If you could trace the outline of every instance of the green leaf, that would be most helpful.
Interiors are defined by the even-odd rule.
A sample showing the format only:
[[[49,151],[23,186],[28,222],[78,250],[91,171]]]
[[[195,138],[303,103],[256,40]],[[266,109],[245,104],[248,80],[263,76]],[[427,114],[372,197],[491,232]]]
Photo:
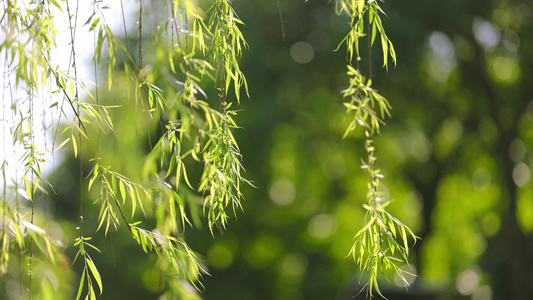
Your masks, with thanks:
[[[190,188],[194,190],[192,186],[189,181],[186,170],[185,166],[183,162],[180,162],[180,163],[182,167],[183,172],[183,176],[186,182],[189,187]]]
[[[88,246],[92,248],[98,252],[101,253],[101,252],[98,248],[91,244],[86,242],[83,243],[83,244]],[[89,238],[85,239],[87,240],[91,239]]]
[[[79,285],[78,291],[77,293],[76,300],[79,300],[81,296],[84,285],[86,273],[85,270],[82,273],[81,279]]]
[[[63,11],[61,7],[57,2],[56,0],[51,0],[49,1],[53,3],[52,4],[58,8],[62,13]]]
[[[378,30],[377,29],[377,22],[373,22],[372,25],[372,30],[371,45],[373,45],[375,40],[376,35]],[[372,13],[372,10],[371,11]]]
[[[99,230],[103,224],[105,220],[105,217],[108,213],[108,208],[104,203],[101,207],[100,213],[99,216],[99,221],[98,226],[96,230],[96,231],[100,231]],[[107,231],[106,229],[106,233],[107,235]]]
[[[168,56],[169,64],[171,68],[172,72],[173,73],[175,74],[176,72],[174,64],[172,52],[170,52]]]
[[[101,55],[101,50],[105,37],[103,32],[103,28],[104,27],[100,26],[98,35],[96,48],[94,53],[93,60],[94,60],[98,63],[99,63]]]
[[[176,211],[175,207],[174,196],[173,198],[171,194],[171,197],[169,197],[169,205],[170,215],[172,222],[172,224],[175,224],[176,216]],[[173,194],[173,191],[172,192]]]
[[[33,202],[33,192],[29,181],[26,177],[24,181],[25,186],[25,190],[27,194],[28,198],[29,201]]]
[[[357,0],[358,2],[358,13],[362,13],[364,9],[365,3],[365,1],[363,0]]]
[[[396,54],[394,48],[394,47],[391,41],[389,39],[389,44],[390,54],[392,59],[394,63],[395,66],[396,64]]]
[[[75,135],[71,135],[71,139],[73,147],[75,158],[77,158],[77,145],[76,140],[74,136]]]
[[[93,31],[95,29],[99,22],[100,18],[96,18],[95,21],[94,19],[90,27],[89,32]]]
[[[402,235],[402,239],[404,244],[405,253],[408,254],[409,250],[407,237],[406,234],[405,227],[403,226],[401,226],[400,229]]]
[[[395,225],[391,219],[389,219],[389,228],[392,233],[395,238],[396,236],[396,230]]]
[[[356,234],[354,238],[356,238],[362,234],[363,233],[367,231],[374,223],[376,219],[376,216],[373,216],[367,224]]]
[[[387,68],[388,64],[387,65],[388,55],[388,43],[385,38],[383,34],[381,36],[382,49],[383,53],[383,58],[384,62],[383,66]]]
[[[124,202],[126,199],[126,193],[124,184],[123,180],[119,180],[119,187],[121,196]]]
[[[99,287],[100,292],[100,296],[102,294],[103,290],[102,286],[101,277],[97,269],[92,260],[88,255],[87,257],[87,261],[92,274],[94,279],[95,279]]]
[[[108,66],[108,90],[110,91],[112,86],[113,76],[113,63],[110,62]],[[109,49],[110,55],[114,55],[113,48],[112,46],[109,46]],[[114,57],[113,57],[109,60],[113,61]]]

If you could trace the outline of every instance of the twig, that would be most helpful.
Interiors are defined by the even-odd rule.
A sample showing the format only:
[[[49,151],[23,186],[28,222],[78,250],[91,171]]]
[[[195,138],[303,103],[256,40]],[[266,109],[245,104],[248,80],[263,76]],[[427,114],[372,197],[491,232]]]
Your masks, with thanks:
[[[283,20],[282,13],[280,6],[279,0],[275,0],[277,1],[277,3],[280,19],[281,25],[282,37],[282,41],[284,41],[285,37],[284,24]]]

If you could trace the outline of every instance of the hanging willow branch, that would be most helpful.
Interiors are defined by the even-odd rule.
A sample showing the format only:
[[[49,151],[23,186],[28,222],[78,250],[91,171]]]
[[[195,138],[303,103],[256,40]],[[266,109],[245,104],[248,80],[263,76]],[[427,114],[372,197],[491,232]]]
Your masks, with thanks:
[[[40,201],[47,201],[46,191],[41,184],[47,182],[41,171],[41,165],[44,161],[46,150],[36,145],[36,136],[39,132],[35,118],[39,101],[38,92],[46,86],[49,73],[45,63],[50,56],[50,48],[54,45],[56,33],[48,5],[32,3],[17,5],[16,1],[6,1],[1,3],[0,25],[5,34],[0,46],[0,52],[4,59],[4,70],[9,79],[4,81],[3,91],[8,90],[11,98],[11,106],[7,105],[8,97],[3,98],[5,110],[10,108],[12,123],[10,130],[12,137],[10,144],[14,145],[14,160],[8,162],[5,156],[2,165],[2,173],[4,185],[4,192],[1,197],[0,213],[2,217],[0,236],[0,273],[3,277],[9,269],[9,264],[14,253],[18,253],[20,297],[37,298],[49,290],[45,287],[41,290],[36,289],[39,269],[49,271],[45,263],[55,263],[62,245],[54,239],[40,226],[38,217]],[[12,187],[7,184],[5,168],[9,164],[16,169]],[[23,88],[26,95],[16,93]],[[12,190],[8,194],[7,189]],[[22,289],[26,282],[26,288]]]
[[[248,96],[248,88],[246,79],[240,69],[238,60],[247,44],[238,26],[243,24],[227,0],[215,0],[208,12],[210,16],[207,26],[212,36],[211,46],[207,54],[211,64],[215,66],[216,78],[218,84],[219,120],[208,133],[209,139],[203,149],[204,170],[198,190],[207,194],[205,198],[204,207],[207,211],[209,227],[213,234],[213,225],[225,228],[229,218],[227,209],[230,205],[235,215],[237,207],[242,209],[241,201],[243,197],[240,188],[241,182],[249,183],[241,174],[242,167],[241,163],[242,157],[237,143],[231,131],[238,127],[233,119],[236,111],[229,110],[232,104],[227,102],[228,90],[232,84],[237,101],[240,102],[240,90],[243,85]]]
[[[353,1],[337,0],[336,14],[346,13],[349,18],[350,30],[340,44],[346,43],[348,59],[351,63],[355,55],[357,65],[357,69],[348,64],[349,87],[342,92],[344,97],[348,100],[344,105],[352,119],[345,132],[344,137],[358,127],[363,127],[367,157],[361,167],[368,172],[370,179],[368,184],[366,200],[363,206],[366,211],[364,227],[354,236],[355,241],[349,253],[359,266],[361,270],[368,273],[368,293],[372,298],[374,289],[380,296],[384,297],[379,288],[378,279],[378,274],[388,274],[391,270],[401,278],[407,287],[409,283],[404,276],[407,272],[400,268],[400,264],[409,264],[408,259],[409,250],[408,235],[416,242],[416,237],[410,229],[389,213],[385,209],[391,202],[382,198],[378,190],[384,177],[376,166],[377,160],[375,153],[374,136],[378,134],[386,116],[390,117],[390,103],[372,87],[372,73],[371,50],[377,35],[379,34],[383,55],[384,67],[388,68],[389,56],[396,65],[396,56],[393,45],[386,34],[379,14],[384,14],[376,0],[367,1],[361,0]],[[369,64],[369,80],[365,79],[359,69],[360,56],[359,39],[365,36],[368,38]],[[365,19],[367,31],[365,33]]]
[[[205,14],[193,0],[165,1],[171,8],[172,16],[168,23],[179,42],[167,51],[166,64],[172,72],[170,84],[150,80],[163,77],[159,70],[151,70],[151,56],[143,54],[144,25],[143,5],[140,1],[139,30],[139,53],[137,62],[105,20],[104,10],[110,8],[103,1],[93,0],[93,12],[82,27],[95,36],[93,59],[96,66],[107,54],[108,90],[113,90],[117,71],[122,71],[134,84],[135,99],[147,99],[147,107],[141,110],[151,118],[159,118],[164,130],[161,138],[154,147],[150,144],[151,153],[147,157],[143,184],[135,182],[103,162],[97,147],[93,143],[95,134],[113,134],[113,120],[108,109],[118,107],[100,105],[77,75],[75,65],[73,77],[49,60],[49,50],[54,48],[56,31],[48,8],[53,5],[61,11],[66,8],[71,27],[71,47],[74,54],[76,12],[70,10],[68,3],[52,0],[45,0],[20,8],[12,1],[3,2],[2,25],[7,31],[7,38],[0,46],[0,52],[5,53],[6,69],[13,75],[16,88],[23,84],[31,91],[38,91],[48,80],[54,93],[61,95],[63,99],[52,104],[67,119],[64,109],[72,112],[72,119],[55,138],[60,140],[54,151],[69,150],[80,162],[80,174],[83,176],[82,151],[88,151],[92,170],[85,181],[80,175],[80,215],[79,233],[74,243],[78,250],[76,257],[84,260],[76,298],[96,299],[105,286],[89,252],[101,252],[85,233],[83,214],[84,204],[88,197],[83,185],[87,185],[99,210],[96,230],[104,229],[105,233],[126,224],[133,239],[146,251],[158,253],[158,264],[167,276],[170,289],[178,290],[176,276],[186,279],[196,286],[201,274],[206,272],[195,254],[184,241],[183,230],[192,223],[186,213],[187,205],[193,213],[196,204],[191,191],[195,185],[205,197],[209,226],[227,223],[226,206],[240,204],[241,158],[231,130],[237,127],[232,117],[234,113],[226,103],[227,91],[231,83],[238,101],[241,86],[247,87],[245,79],[239,68],[238,59],[246,44],[236,24],[242,24],[227,2],[217,1],[209,25],[204,22]],[[18,248],[23,259],[27,259],[28,239],[36,243],[35,252],[54,263],[59,246],[46,232],[30,222],[28,217],[19,213],[26,207],[18,202],[18,195],[22,193],[31,203],[37,190],[44,190],[39,183],[42,179],[39,166],[41,152],[32,142],[32,121],[22,117],[18,102],[13,105],[13,115],[21,115],[20,123],[13,126],[14,140],[28,150],[21,159],[24,166],[21,189],[16,186],[14,195],[3,192],[1,210],[2,218],[0,271],[7,271],[11,252]],[[225,103],[219,109],[213,108],[201,86],[204,77],[212,78],[219,89],[219,103]],[[204,163],[204,175],[199,184],[189,183],[185,160],[190,158]],[[145,203],[154,204],[156,226],[150,231],[137,227],[138,210],[146,217]],[[213,203],[226,200],[222,207]],[[220,28],[227,30],[227,35],[221,34]],[[148,138],[150,139],[150,127],[147,121]],[[166,26],[160,28],[165,35]],[[32,265],[39,261],[32,258]],[[43,293],[55,293],[46,289]],[[154,32],[159,36],[158,27]]]

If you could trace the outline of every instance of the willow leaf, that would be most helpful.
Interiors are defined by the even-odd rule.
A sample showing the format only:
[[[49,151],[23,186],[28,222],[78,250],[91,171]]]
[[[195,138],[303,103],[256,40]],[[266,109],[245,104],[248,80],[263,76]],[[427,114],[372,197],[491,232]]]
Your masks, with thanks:
[[[100,291],[100,295],[102,294],[103,290],[102,284],[101,277],[94,263],[90,257],[88,256],[87,255],[87,260],[89,268],[92,274],[98,285]]]

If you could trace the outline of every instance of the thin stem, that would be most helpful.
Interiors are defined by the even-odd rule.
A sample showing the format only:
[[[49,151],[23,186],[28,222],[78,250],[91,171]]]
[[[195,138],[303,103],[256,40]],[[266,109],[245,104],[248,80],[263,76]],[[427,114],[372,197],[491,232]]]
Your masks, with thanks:
[[[128,229],[133,236],[133,233],[131,229],[131,225],[124,213],[120,204],[117,198],[114,193],[111,193],[111,195],[123,219],[126,224]],[[110,186],[109,182],[105,177],[102,173],[102,179],[106,181],[106,186]],[[103,173],[110,173],[112,177],[113,175],[111,172],[104,168],[102,168],[104,172]]]
[[[376,199],[378,193],[377,188],[379,184],[379,179],[377,176],[375,168],[377,161],[375,156],[374,139],[374,133],[369,133],[368,130],[365,130],[366,143],[368,156],[368,164],[369,172],[371,176],[371,196],[369,200],[371,206],[372,206],[376,219],[379,218],[378,205],[378,199]],[[380,252],[383,248],[382,243],[382,237],[380,227],[376,225],[376,229],[379,234],[378,242]]]
[[[143,67],[143,56],[142,39],[142,35],[143,29],[142,25],[143,5],[143,0],[139,1],[139,39],[138,62],[139,66],[138,69],[139,73],[140,73]],[[147,125],[146,127],[147,129],[147,134],[149,143],[150,151],[154,150],[153,149],[152,140],[151,142],[150,126],[148,118],[145,113],[144,115],[145,121]],[[144,112],[145,110],[146,112],[146,107],[144,101],[143,102],[141,98],[141,104]],[[126,30],[125,24],[125,20],[124,23],[124,30]],[[144,80],[146,79],[142,78],[142,82],[146,81]],[[123,15],[124,17],[124,12]],[[127,38],[126,41],[127,43]]]
[[[99,104],[98,87],[98,69],[97,71],[98,64],[97,60],[94,60],[94,64],[95,82],[95,95],[96,103]],[[94,42],[93,47],[93,51],[96,52],[96,48],[97,40],[96,30],[94,31],[93,32],[93,36]],[[96,0],[93,3],[93,14],[97,13],[96,12],[95,6],[97,5]],[[126,44],[127,42],[127,36],[126,38]],[[121,6],[122,4],[122,0],[121,1]]]
[[[185,76],[188,77],[189,75],[189,69],[188,62],[185,60],[188,59],[186,53],[188,53],[188,45],[187,40],[188,34],[185,34],[185,52],[183,50],[183,45],[182,45],[179,33],[180,33],[179,27],[177,22],[175,18],[177,13],[174,9],[174,5],[173,4],[175,0],[171,1],[172,9],[172,20],[173,24],[172,29],[172,40],[174,33],[174,27],[176,30],[177,45],[179,49],[182,56],[182,64],[185,72]],[[191,106],[194,113],[191,115],[191,117],[197,130],[198,141],[201,149],[203,148],[202,136],[200,126],[195,116],[196,110],[196,106]],[[184,23],[188,25],[188,19],[185,13],[184,19]],[[174,47],[174,45],[171,46]],[[187,33],[187,28],[186,31]]]
[[[226,92],[225,88],[226,84],[225,79],[224,60],[219,67],[220,80],[219,89],[220,89],[219,96],[219,112],[225,115],[226,111]]]
[[[7,143],[6,134],[6,111],[5,102],[2,102],[2,119],[3,145],[2,143],[3,149],[3,155],[2,170],[3,180],[2,203],[3,215],[2,228],[6,231],[6,220],[7,190],[7,182],[5,170],[7,164],[6,153],[7,155],[6,148]],[[7,63],[8,62],[7,55],[7,50],[6,53],[6,58],[4,64],[4,70],[8,70]],[[3,72],[3,83],[9,82],[6,80],[7,72]],[[6,89],[4,88],[2,91],[2,99],[6,99],[5,94]]]
[[[174,2],[176,0],[171,0],[169,4],[170,6],[170,11],[172,23],[175,24],[172,26],[171,27],[171,43],[170,48],[172,49],[174,46],[174,28],[175,26],[177,27],[175,20]]]
[[[83,166],[81,150],[80,152],[79,165],[80,170],[79,174],[80,196],[80,218],[79,233],[80,239],[83,235],[83,185]],[[80,150],[82,145],[81,133],[79,133],[79,136]]]
[[[33,89],[30,88],[29,93],[30,106],[29,115],[30,128],[29,137],[31,145],[31,160],[35,159],[34,158],[34,145],[33,122],[34,116]],[[34,171],[33,162],[32,160],[30,165],[31,171],[31,176],[30,181],[31,189],[29,197],[31,204],[31,215],[30,222],[33,226],[34,222]],[[30,236],[30,252],[29,269],[28,274],[29,272],[29,299],[32,300],[32,284],[33,274],[32,269],[34,252],[33,254],[33,245],[34,243],[33,236]]]
[[[277,0],[277,4],[279,12],[280,19],[281,25],[282,37],[282,41],[284,41],[285,36],[284,25],[282,13],[280,6],[279,0]]]
[[[375,150],[374,145],[374,129],[369,134],[368,130],[365,130],[365,134],[368,152],[368,161],[369,169],[371,177],[371,187],[372,189],[370,203],[373,209],[377,219],[378,217],[378,200],[376,199],[377,195],[377,188],[379,184],[379,179],[376,175],[375,166],[377,161],[374,155]],[[373,76],[372,71],[372,41],[371,43],[372,35],[370,17],[367,17],[367,29],[369,65],[369,79],[372,79]],[[383,247],[382,242],[382,234],[378,225],[377,227],[378,237],[379,251],[382,251]],[[368,9],[371,10],[370,4],[368,4]]]
[[[9,76],[8,83],[10,99],[10,102],[12,110],[11,120],[14,120],[10,130],[11,135],[14,136],[13,128],[15,128],[16,112],[16,103],[13,96],[13,84]],[[19,287],[21,296],[23,295],[22,262],[22,250],[17,243],[18,253],[19,280]],[[19,197],[19,193],[15,192],[15,211],[14,218],[17,219],[12,221],[19,222],[19,210],[20,204]],[[15,163],[14,189],[17,192],[19,188],[19,181],[18,168]],[[13,147],[13,157],[17,157],[17,147]],[[7,50],[6,53],[6,65],[8,60],[7,57]],[[17,142],[19,142],[18,139],[17,137]]]
[[[368,16],[367,21],[367,25],[368,35],[367,33],[368,41],[368,46],[369,64],[369,79],[372,79],[373,75],[372,74],[372,55],[371,46],[372,48],[371,41],[372,37],[371,39],[372,34],[371,29],[370,19]],[[369,10],[372,9],[369,3]]]
[[[224,115],[226,111],[226,89],[225,91],[226,84],[225,79],[226,75],[225,70],[225,55],[224,51],[226,46],[225,40],[222,46],[216,46],[217,41],[214,41],[216,49],[218,53],[219,57],[217,60],[218,64],[218,70],[220,78],[219,87],[219,111]],[[224,22],[221,15],[217,21],[220,23]],[[218,8],[221,14],[222,10],[219,6]],[[218,4],[221,5],[221,3]]]
[[[124,213],[121,206],[118,201],[116,197],[113,195],[112,199],[113,198],[117,207],[118,208],[121,215],[124,221],[125,222],[128,229],[133,236],[133,233],[131,229],[131,226]]]
[[[69,0],[67,2],[67,11],[69,18],[69,26],[71,37],[71,56],[72,66],[74,73],[74,80],[76,81],[75,94],[75,99],[79,99],[77,80],[76,53],[75,55],[75,35],[77,16],[78,2],[76,8],[76,17],[74,27],[72,25],[72,18],[70,12]],[[80,148],[79,166],[80,170],[79,176],[80,180],[79,182],[80,186],[80,219],[79,234],[80,240],[83,235],[83,166],[81,150],[82,142],[81,132],[78,132]],[[79,125],[85,132],[87,135],[87,131],[80,117],[80,109],[79,105],[75,108],[72,100],[69,98],[67,93],[62,85],[60,85],[63,92],[68,101],[76,115]],[[68,70],[70,71],[70,62]]]
[[[189,37],[188,30],[188,15],[184,12],[183,14],[185,30],[185,53],[189,53],[188,40],[188,35]]]
[[[127,51],[129,52],[128,36],[127,31],[125,16],[123,2],[123,0],[120,0],[122,16],[123,25],[125,38],[126,46]]]
[[[139,65],[139,72],[143,67],[142,47],[142,34],[143,30],[142,23],[143,5],[143,1],[141,0],[139,2],[139,59],[138,57]]]
[[[75,108],[74,103],[74,102],[70,97],[64,87],[65,86],[59,85],[59,87],[63,93],[64,97],[66,98],[72,109],[72,110],[75,114],[76,119],[78,120],[81,127],[85,134],[88,135],[88,131],[85,126],[83,122],[81,121],[81,117],[79,107],[78,105],[78,109]],[[54,72],[55,77],[58,78],[58,75]],[[94,150],[96,154],[96,150],[94,148]]]

